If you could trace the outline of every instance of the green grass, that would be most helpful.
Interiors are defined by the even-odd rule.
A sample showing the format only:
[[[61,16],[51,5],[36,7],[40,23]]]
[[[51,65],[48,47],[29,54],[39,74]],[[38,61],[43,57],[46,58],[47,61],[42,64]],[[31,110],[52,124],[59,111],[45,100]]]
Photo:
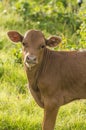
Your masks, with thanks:
[[[63,130],[85,130],[86,128],[86,101],[84,100],[80,101],[76,101],[64,106],[60,109],[57,121],[56,128],[56,129]]]
[[[5,86],[0,93],[0,130],[41,130],[41,124],[43,116],[43,110],[40,109],[35,103],[32,97],[29,92],[27,94],[23,94],[17,93],[16,95],[16,92],[12,92],[12,89],[9,89],[10,88],[15,86],[10,86],[7,84],[3,84],[3,86],[6,85]],[[62,107],[61,108],[59,111],[56,124],[55,130],[86,130],[86,101],[84,100],[80,101],[77,101],[69,104]],[[9,86],[9,88],[7,87]]]
[[[39,111],[34,103],[32,98],[28,97],[25,96],[21,94],[17,95],[10,94],[4,91],[0,93],[0,130],[29,130],[27,129],[33,130],[31,129],[37,130],[37,128],[40,128],[40,124],[41,110],[39,113]],[[36,117],[36,120],[33,118]],[[29,97],[29,94],[28,95]]]
[[[27,87],[27,80],[23,65],[18,63],[15,63],[14,57],[15,56],[11,54],[12,50],[12,48],[11,46],[9,50],[5,49],[7,48],[11,45],[9,44],[7,45],[9,46],[1,50],[0,57],[0,63],[4,62],[0,69],[3,70],[2,73],[0,80],[0,130],[41,130],[41,126],[43,118],[43,110],[37,106],[37,105],[34,101]],[[55,130],[86,130],[86,101],[84,100],[79,100],[81,101],[76,101],[61,107],[59,111],[56,123]]]
[[[39,130],[41,129],[41,125],[43,114],[43,110],[42,110],[37,106],[32,97],[29,91],[27,83],[27,80],[23,65],[15,62],[13,58],[15,57],[11,55],[12,48],[11,47],[8,51],[6,50],[7,46],[5,49],[2,49],[0,54],[0,74],[1,72],[0,79],[0,130]]]
[[[43,3],[41,3],[41,6],[38,6],[36,1],[34,0],[30,0],[30,6],[31,10],[27,8],[27,3],[22,3],[21,1],[25,2],[25,0],[21,0],[20,2],[13,0],[14,1],[9,0],[11,4],[5,2],[7,1],[0,2],[0,19],[1,17],[0,24],[0,130],[41,130],[41,126],[43,118],[43,110],[35,103],[33,98],[30,93],[27,86],[27,79],[22,62],[21,57],[21,48],[20,50],[21,45],[16,46],[9,41],[6,34],[8,30],[17,30],[23,34],[27,29],[34,28],[42,30],[46,36],[47,37],[51,35],[51,34],[56,35],[60,34],[61,35],[63,40],[62,44],[58,47],[56,49],[62,50],[63,49],[75,49],[82,48],[86,46],[86,44],[83,44],[86,39],[86,30],[85,32],[86,27],[85,26],[86,20],[85,16],[86,8],[85,2],[82,7],[77,14],[77,15],[67,11],[72,9],[70,7],[64,8],[62,7],[64,6],[59,0],[59,3],[55,4],[53,0],[51,2],[47,1]],[[55,130],[86,130],[86,100],[79,100],[81,101],[76,101],[61,107],[59,111],[56,123]],[[23,9],[17,10],[21,12],[18,12],[14,9],[16,4],[20,7],[26,6],[27,9],[29,13],[22,13]],[[77,34],[77,29],[73,30],[74,26],[76,29],[78,25],[79,28],[79,23],[82,23],[81,30],[78,28],[80,32],[82,34]],[[82,41],[80,45],[79,43],[80,39]],[[41,2],[38,0],[37,0],[39,4]],[[43,13],[41,9],[41,7],[43,9]],[[68,20],[68,24],[66,23]],[[61,11],[64,10],[66,11]]]

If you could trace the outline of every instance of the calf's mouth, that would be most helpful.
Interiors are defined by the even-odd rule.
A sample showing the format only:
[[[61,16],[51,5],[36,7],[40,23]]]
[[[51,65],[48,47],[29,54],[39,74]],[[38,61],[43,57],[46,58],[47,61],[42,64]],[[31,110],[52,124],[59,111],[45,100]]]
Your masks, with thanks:
[[[25,62],[25,65],[30,69],[36,65],[35,63],[31,63]]]
[[[38,63],[37,59],[36,61],[30,61],[26,59],[25,58],[24,63],[29,69],[30,69],[38,64]]]
[[[27,67],[31,69],[33,67],[37,64],[38,64],[38,60],[36,56],[34,55],[30,55],[27,53],[24,58],[24,63]]]

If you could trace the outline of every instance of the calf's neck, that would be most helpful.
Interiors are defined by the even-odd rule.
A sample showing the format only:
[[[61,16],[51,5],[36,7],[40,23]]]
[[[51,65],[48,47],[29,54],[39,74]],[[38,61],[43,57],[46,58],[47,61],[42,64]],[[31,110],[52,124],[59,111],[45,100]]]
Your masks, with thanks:
[[[26,32],[24,36],[22,36],[19,32],[15,31],[9,31],[8,34],[9,37],[14,43],[21,42],[22,45],[24,64],[27,76],[29,83],[29,88],[31,92],[32,95],[39,106],[44,109],[44,117],[43,121],[42,130],[54,130],[55,122],[59,107],[74,100],[79,99],[86,99],[86,53],[85,51],[79,52],[81,51],[53,51],[47,48],[47,46],[50,47],[54,47],[58,45],[61,41],[61,38],[56,36],[51,36],[50,38],[46,39],[41,31],[35,30],[30,30]]]

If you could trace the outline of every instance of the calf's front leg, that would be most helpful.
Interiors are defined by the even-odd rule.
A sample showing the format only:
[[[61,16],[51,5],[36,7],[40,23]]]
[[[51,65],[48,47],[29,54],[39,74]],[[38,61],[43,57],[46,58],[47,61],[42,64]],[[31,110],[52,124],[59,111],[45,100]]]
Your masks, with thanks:
[[[54,130],[55,123],[58,110],[58,108],[52,108],[54,109],[49,108],[45,108],[44,111],[44,118],[43,123],[42,130]]]

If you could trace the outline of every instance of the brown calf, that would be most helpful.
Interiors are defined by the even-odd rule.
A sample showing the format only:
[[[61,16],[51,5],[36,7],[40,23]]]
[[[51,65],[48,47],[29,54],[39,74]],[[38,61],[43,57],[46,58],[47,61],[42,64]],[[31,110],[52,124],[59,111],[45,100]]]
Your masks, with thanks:
[[[33,30],[29,30],[31,31],[27,31],[24,37],[19,33],[15,31],[9,31],[8,34],[9,38],[14,42],[21,42],[23,47],[24,62],[28,80],[29,82],[29,88],[35,100],[40,107],[44,108],[44,118],[43,123],[42,130],[54,130],[54,128],[56,117],[59,107],[76,99],[86,99],[86,52],[81,52],[77,51],[69,52],[63,51],[55,52],[57,51],[52,51],[45,46],[48,46],[53,47],[58,45],[61,41],[62,40],[58,37],[53,36],[48,39],[45,38],[41,31]]]

